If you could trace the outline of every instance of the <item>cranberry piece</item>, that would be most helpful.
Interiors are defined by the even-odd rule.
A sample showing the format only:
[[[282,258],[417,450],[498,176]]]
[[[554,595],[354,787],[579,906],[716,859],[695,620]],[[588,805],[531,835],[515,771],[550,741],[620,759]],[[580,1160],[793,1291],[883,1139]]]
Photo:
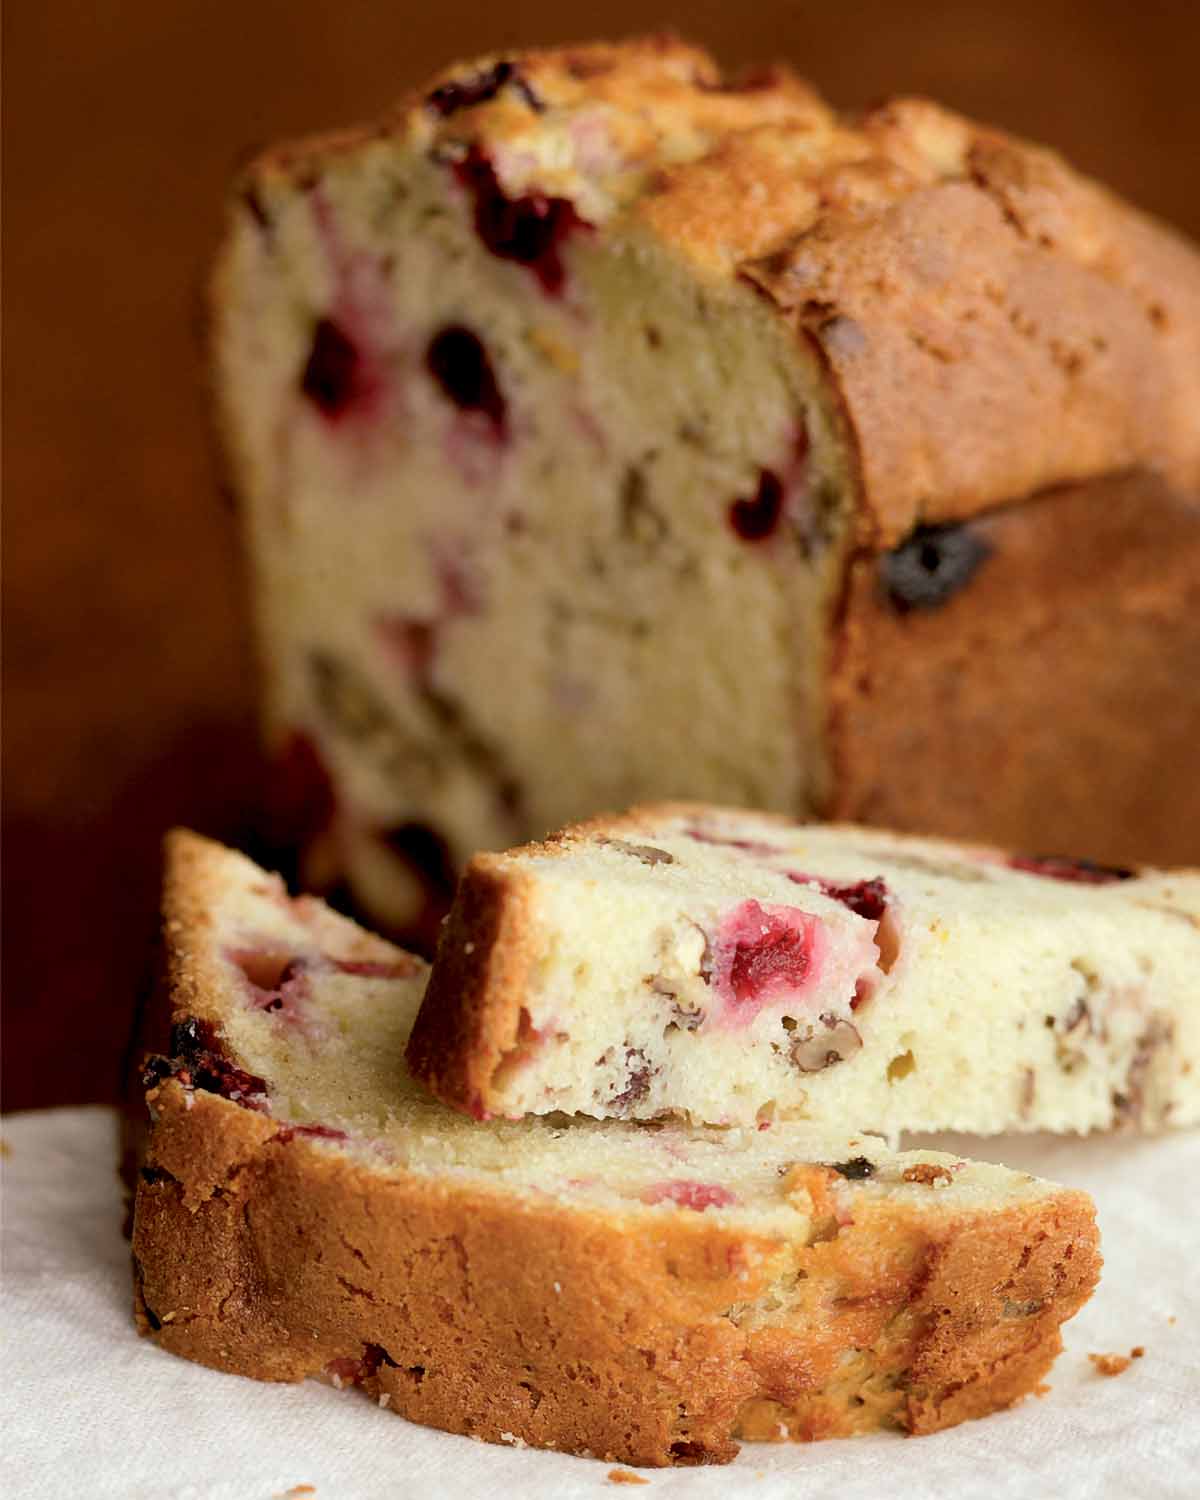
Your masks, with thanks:
[[[265,1080],[234,1065],[226,1056],[212,1024],[192,1016],[172,1026],[170,1045],[172,1055],[169,1076],[176,1076],[186,1085],[220,1095],[251,1109],[266,1110],[268,1089]]]
[[[545,105],[511,62],[503,60],[472,78],[460,81],[452,81],[433,90],[425,100],[426,106],[439,117],[446,118],[460,111],[488,101],[495,97],[503,87],[511,83],[532,111],[544,112]]]
[[[1083,884],[1102,885],[1134,878],[1137,872],[1129,868],[1103,865],[1088,860],[1054,855],[1038,856],[1017,854],[1010,857],[1008,863],[1011,868],[1059,880]]]
[[[903,544],[881,558],[879,566],[883,586],[898,613],[938,607],[966,585],[991,552],[991,546],[974,531],[963,525],[919,526]]]
[[[770,926],[759,941],[739,942],[735,950],[730,972],[730,979],[735,999],[739,1004],[756,998],[767,987],[777,987],[780,981],[800,985],[808,975],[808,946],[804,934],[780,924]]]
[[[670,1201],[680,1206],[701,1212],[711,1207],[725,1207],[737,1202],[737,1196],[722,1186],[681,1179],[658,1184],[647,1189],[641,1195],[642,1201],[648,1204]]]
[[[827,896],[843,905],[856,914],[868,920],[881,921],[887,909],[889,896],[885,882],[877,877],[854,884],[840,885],[819,877],[789,872],[788,879],[797,884],[814,886]]]
[[[694,827],[685,830],[687,836],[695,841],[714,846],[733,848],[742,852],[763,855],[769,855],[777,852],[774,846],[760,841],[720,836],[702,828]]]
[[[339,973],[363,977],[394,979],[411,977],[414,971],[413,963],[406,961],[350,960],[332,959],[333,964]]]
[[[561,257],[561,243],[576,229],[588,227],[569,199],[536,193],[510,199],[504,194],[490,160],[477,144],[471,147],[466,157],[454,167],[456,177],[474,200],[474,228],[485,246],[494,256],[528,266],[548,294],[555,295],[561,293],[566,276]]]
[[[432,622],[404,616],[394,616],[377,619],[375,626],[378,635],[385,648],[404,672],[420,682],[427,682],[430,678],[436,647],[435,633],[437,628]]]
[[[482,341],[470,330],[460,325],[452,325],[441,330],[430,342],[426,356],[427,369],[450,401],[461,410],[482,412],[488,419],[497,438],[503,436],[506,419],[506,403],[499,389],[491,362]]]
[[[345,1140],[349,1138],[345,1131],[319,1123],[302,1125],[285,1125],[278,1131],[273,1139],[282,1144],[286,1144],[297,1136],[337,1140]]]
[[[736,498],[729,507],[729,522],[736,534],[744,541],[755,542],[766,539],[774,533],[782,517],[784,486],[778,475],[766,468],[760,470],[757,487],[753,498]]]
[[[336,421],[356,407],[362,406],[374,394],[375,382],[368,372],[361,351],[344,330],[333,320],[322,317],[316,324],[309,356],[301,378],[301,390],[329,420]]]
[[[793,994],[816,977],[815,949],[820,925],[816,918],[795,908],[777,906],[765,907],[750,899],[731,911],[721,924],[714,951],[713,977],[717,988],[732,1008],[744,1012],[746,1020],[774,998]]]

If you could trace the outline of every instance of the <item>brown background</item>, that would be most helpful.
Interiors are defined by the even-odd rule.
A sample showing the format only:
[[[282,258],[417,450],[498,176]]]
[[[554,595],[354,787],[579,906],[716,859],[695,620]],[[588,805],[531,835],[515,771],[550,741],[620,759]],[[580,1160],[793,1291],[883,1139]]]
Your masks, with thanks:
[[[746,0],[739,4],[525,3],[408,5],[365,0],[10,0],[4,15],[5,481],[4,1108],[111,1096],[133,991],[153,924],[159,832],[175,820],[236,840],[255,796],[250,669],[231,516],[218,497],[198,356],[202,282],[230,169],[249,149],[274,137],[366,118],[443,62],[516,43],[619,35],[667,24],[712,45],[730,64],[784,54],[841,104],[862,104],[896,90],[919,91],[1051,143],[1143,204],[1200,237],[1200,9],[1189,0],[1079,3],[807,4]]]

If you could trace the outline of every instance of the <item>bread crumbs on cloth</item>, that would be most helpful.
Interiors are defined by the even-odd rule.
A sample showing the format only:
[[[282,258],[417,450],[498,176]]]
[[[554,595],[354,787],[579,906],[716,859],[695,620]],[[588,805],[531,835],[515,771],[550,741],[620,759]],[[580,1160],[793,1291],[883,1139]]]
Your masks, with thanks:
[[[1144,1347],[1139,1345],[1131,1349],[1129,1355],[1102,1353],[1089,1353],[1087,1357],[1094,1365],[1098,1373],[1107,1376],[1116,1376],[1128,1369],[1133,1360],[1142,1358],[1145,1352]]]
[[[315,1485],[302,1483],[292,1487],[278,1495],[274,1500],[293,1500],[297,1497],[313,1495],[317,1493]]]
[[[608,1481],[614,1484],[637,1484],[641,1485],[648,1484],[649,1480],[627,1469],[615,1468],[608,1471],[607,1477]]]

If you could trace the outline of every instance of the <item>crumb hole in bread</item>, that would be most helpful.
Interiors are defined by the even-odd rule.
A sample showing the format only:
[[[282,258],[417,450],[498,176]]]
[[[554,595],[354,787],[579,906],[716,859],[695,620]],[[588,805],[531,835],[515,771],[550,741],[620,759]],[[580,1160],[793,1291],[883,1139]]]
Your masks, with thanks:
[[[707,1460],[707,1451],[702,1443],[691,1441],[677,1441],[670,1446],[670,1453],[673,1461],[682,1464],[704,1464]]]
[[[883,975],[889,974],[900,956],[901,946],[901,927],[890,905],[883,913],[878,923],[875,940],[879,955],[878,966]]]
[[[543,1399],[543,1392],[531,1383],[524,1381],[520,1381],[518,1386],[529,1393],[531,1413],[537,1411]]]
[[[523,1006],[519,1013],[517,1031],[514,1045],[505,1051],[495,1069],[492,1080],[493,1088],[499,1093],[505,1092],[513,1083],[518,1075],[534,1058],[545,1042],[547,1035],[534,1027],[528,1010]]]
[[[234,951],[229,956],[250,983],[257,988],[266,991],[277,991],[283,982],[287,969],[295,960],[295,954],[271,950],[250,949]]]
[[[887,1069],[887,1079],[889,1083],[894,1083],[910,1075],[916,1068],[915,1056],[911,1050],[907,1050],[894,1058],[889,1062]]]

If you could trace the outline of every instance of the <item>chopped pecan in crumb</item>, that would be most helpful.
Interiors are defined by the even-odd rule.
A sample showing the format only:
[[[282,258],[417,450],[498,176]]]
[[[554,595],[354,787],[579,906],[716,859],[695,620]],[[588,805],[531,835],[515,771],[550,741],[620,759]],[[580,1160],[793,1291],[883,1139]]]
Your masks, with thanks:
[[[943,1180],[947,1182],[953,1181],[952,1175],[948,1168],[931,1163],[920,1163],[903,1170],[903,1180],[908,1183],[916,1183],[932,1186]]]
[[[632,843],[624,840],[600,836],[596,842],[637,859],[642,863],[649,866],[675,863],[674,856],[667,851],[649,845]]]
[[[829,1014],[822,1014],[819,1019],[822,1030],[809,1028],[802,1034],[795,1035],[790,1045],[790,1055],[794,1064],[803,1072],[817,1072],[845,1060],[861,1049],[862,1040],[857,1028],[848,1021]]]
[[[1161,1049],[1173,1044],[1175,1033],[1174,1023],[1161,1015],[1151,1015],[1136,1042],[1135,1051],[1122,1089],[1114,1092],[1112,1096],[1114,1123],[1118,1126],[1146,1127],[1150,1125],[1163,1123],[1163,1115],[1157,1115],[1148,1107],[1147,1086],[1152,1065]]]

